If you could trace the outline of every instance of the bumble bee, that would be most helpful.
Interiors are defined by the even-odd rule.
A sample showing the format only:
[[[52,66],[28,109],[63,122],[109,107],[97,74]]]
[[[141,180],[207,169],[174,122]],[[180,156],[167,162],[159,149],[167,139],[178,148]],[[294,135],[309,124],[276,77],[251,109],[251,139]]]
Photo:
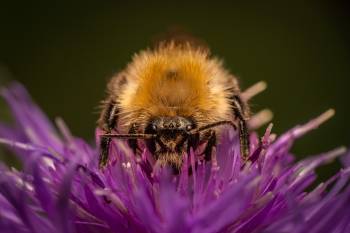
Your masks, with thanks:
[[[144,144],[154,157],[158,161],[163,165],[169,165],[177,170],[182,164],[182,155],[190,150],[203,146],[202,157],[206,160],[210,160],[213,149],[216,145],[220,130],[218,126],[227,125],[238,131],[240,142],[240,150],[242,159],[247,160],[249,153],[249,136],[246,122],[250,116],[248,104],[242,100],[240,88],[236,77],[223,67],[221,60],[210,55],[209,49],[201,46],[197,46],[189,42],[178,43],[171,41],[161,43],[153,49],[144,50],[136,54],[124,70],[112,77],[107,87],[108,96],[103,102],[103,107],[98,123],[99,128],[105,132],[101,135],[99,164],[101,168],[107,164],[110,144],[112,138],[126,139],[129,146],[136,155],[141,153],[139,140],[143,140]]]

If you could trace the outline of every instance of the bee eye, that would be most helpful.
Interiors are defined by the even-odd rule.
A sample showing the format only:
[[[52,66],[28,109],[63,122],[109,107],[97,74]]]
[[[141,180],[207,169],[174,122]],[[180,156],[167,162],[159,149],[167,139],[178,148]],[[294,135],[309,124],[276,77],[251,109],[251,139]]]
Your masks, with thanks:
[[[186,131],[187,129],[188,131],[192,129],[192,125],[187,125],[186,127]]]
[[[152,123],[152,128],[153,130],[157,130],[157,125],[153,124]]]

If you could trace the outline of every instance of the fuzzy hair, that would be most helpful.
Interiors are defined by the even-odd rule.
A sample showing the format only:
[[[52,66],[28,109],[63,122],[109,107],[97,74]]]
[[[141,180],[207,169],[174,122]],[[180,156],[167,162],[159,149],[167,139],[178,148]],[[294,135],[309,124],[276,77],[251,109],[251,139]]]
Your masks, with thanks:
[[[153,50],[145,50],[135,55],[125,70],[112,79],[108,86],[108,90],[110,97],[119,107],[119,127],[122,131],[126,131],[132,122],[137,122],[142,130],[145,126],[149,119],[159,116],[177,116],[190,117],[194,119],[199,127],[206,124],[221,120],[232,120],[232,109],[229,98],[233,95],[239,95],[240,91],[236,78],[229,73],[223,66],[219,59],[211,57],[208,50],[194,47],[189,44],[185,44],[165,43]]]

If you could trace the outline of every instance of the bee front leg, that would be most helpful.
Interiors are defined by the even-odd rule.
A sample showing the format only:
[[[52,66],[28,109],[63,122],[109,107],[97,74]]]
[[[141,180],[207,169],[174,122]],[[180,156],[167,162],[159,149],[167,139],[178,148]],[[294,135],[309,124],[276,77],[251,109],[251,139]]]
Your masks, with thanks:
[[[207,141],[207,144],[204,150],[203,154],[206,161],[210,161],[211,160],[213,148],[216,146],[217,141],[216,134],[214,130],[210,130],[205,136]]]
[[[129,146],[132,150],[135,155],[139,152],[141,152],[141,150],[138,145],[137,140],[138,139],[128,139],[127,143],[128,143]],[[136,134],[138,129],[138,124],[136,123],[132,123],[130,128],[128,132],[130,134]]]
[[[111,131],[115,128],[118,116],[118,109],[115,103],[116,102],[110,101],[105,109],[102,113],[99,122],[100,126],[105,132],[107,134],[111,133]],[[113,138],[107,137],[101,137],[100,144],[99,165],[100,169],[106,166],[108,161],[110,144],[112,139]]]
[[[239,134],[240,144],[241,156],[244,161],[247,161],[250,153],[249,150],[250,145],[249,138],[248,128],[247,126],[246,119],[248,114],[247,112],[246,105],[244,104],[239,96],[233,96],[232,99],[233,111],[234,115],[239,122]]]

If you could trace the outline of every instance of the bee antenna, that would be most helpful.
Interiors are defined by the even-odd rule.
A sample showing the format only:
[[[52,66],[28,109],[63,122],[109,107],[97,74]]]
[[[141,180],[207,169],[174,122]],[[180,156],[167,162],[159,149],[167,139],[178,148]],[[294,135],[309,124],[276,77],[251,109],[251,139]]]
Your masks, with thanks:
[[[156,137],[156,135],[154,134],[115,134],[111,133],[109,134],[101,134],[98,136],[109,138],[128,139],[151,139]]]
[[[235,131],[236,129],[237,131],[237,127],[234,122],[230,121],[220,121],[212,123],[211,123],[203,126],[197,129],[195,129],[191,130],[189,134],[194,134],[198,133],[202,131],[208,130],[208,129],[217,127],[223,125],[229,125],[233,127]]]

